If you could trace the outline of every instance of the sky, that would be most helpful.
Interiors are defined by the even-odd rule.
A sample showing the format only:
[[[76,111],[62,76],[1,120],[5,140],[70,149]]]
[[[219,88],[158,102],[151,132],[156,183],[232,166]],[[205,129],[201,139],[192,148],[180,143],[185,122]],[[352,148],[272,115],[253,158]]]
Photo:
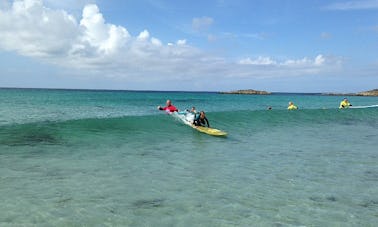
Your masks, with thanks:
[[[252,89],[279,92],[357,92],[378,88],[378,0],[181,0],[37,0],[0,0],[0,87],[145,90],[225,91],[243,89]]]

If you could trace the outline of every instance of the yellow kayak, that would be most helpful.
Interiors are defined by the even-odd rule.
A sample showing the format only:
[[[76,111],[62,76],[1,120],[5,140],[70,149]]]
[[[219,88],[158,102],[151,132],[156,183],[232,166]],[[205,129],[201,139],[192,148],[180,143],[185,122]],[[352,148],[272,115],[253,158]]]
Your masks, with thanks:
[[[185,114],[180,114],[176,112],[175,112],[170,115],[173,116],[175,118],[180,120],[185,124],[195,129],[200,132],[205,133],[209,135],[216,136],[226,136],[227,134],[227,133],[218,129],[205,127],[201,126],[196,126],[192,124],[192,120],[188,120]]]
[[[203,133],[204,133],[215,136],[225,136],[228,134],[225,132],[214,128],[210,128],[201,126],[191,126],[195,129]]]

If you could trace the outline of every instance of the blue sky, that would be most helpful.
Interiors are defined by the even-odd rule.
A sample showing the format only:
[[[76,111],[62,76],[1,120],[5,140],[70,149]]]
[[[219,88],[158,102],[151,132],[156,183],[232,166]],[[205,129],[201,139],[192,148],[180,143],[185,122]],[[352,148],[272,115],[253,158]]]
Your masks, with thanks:
[[[220,91],[251,88],[259,90],[297,92],[354,92],[378,88],[378,0],[361,0],[357,1],[339,0],[332,1],[266,0],[244,0],[180,1],[156,0],[120,1],[112,0],[21,0],[16,1],[0,0],[0,87],[34,87],[103,89]]]

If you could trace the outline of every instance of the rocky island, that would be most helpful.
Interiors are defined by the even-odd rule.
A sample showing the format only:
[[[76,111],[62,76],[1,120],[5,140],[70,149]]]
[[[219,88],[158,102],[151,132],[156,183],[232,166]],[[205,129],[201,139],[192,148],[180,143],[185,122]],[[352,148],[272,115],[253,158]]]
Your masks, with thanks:
[[[255,95],[267,95],[271,94],[271,92],[263,91],[254,90],[250,89],[246,89],[244,90],[240,90],[224,92],[218,92],[221,94],[238,94]]]
[[[378,96],[378,89],[373,89],[373,90],[361,92],[355,93],[323,93],[322,95],[340,96]]]
[[[378,96],[378,89],[373,89],[373,90],[362,92],[357,93],[358,96]]]

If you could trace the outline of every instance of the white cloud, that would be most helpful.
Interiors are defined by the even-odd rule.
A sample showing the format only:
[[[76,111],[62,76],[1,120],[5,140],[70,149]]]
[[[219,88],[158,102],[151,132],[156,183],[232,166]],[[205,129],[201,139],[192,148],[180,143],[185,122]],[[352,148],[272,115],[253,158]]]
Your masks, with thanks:
[[[249,58],[241,59],[238,64],[245,65],[268,66],[281,66],[294,67],[315,66],[322,66],[325,62],[325,58],[321,55],[317,55],[314,59],[310,59],[306,57],[305,57],[301,59],[290,59],[280,62],[273,60],[269,57],[265,57],[259,56],[258,58],[254,59]]]
[[[301,76],[314,75],[332,72],[339,70],[342,63],[341,59],[337,57],[325,57],[320,54],[314,58],[310,58],[306,57],[299,59],[288,59],[279,61],[273,59],[269,57],[259,57],[255,59],[247,58],[239,60],[238,63],[243,72],[239,72],[239,77],[248,77],[252,76],[259,77],[280,77]]]
[[[359,0],[357,1],[348,1],[333,3],[325,7],[326,9],[331,10],[361,10],[378,9],[378,0]]]
[[[324,59],[323,55],[320,55],[316,56],[314,63],[314,65],[320,66],[324,64],[325,62],[325,57]]]
[[[309,65],[315,65],[315,60],[307,59],[309,58],[305,57],[301,59],[297,59],[293,60],[294,59],[286,60],[285,62],[281,63],[281,65],[293,67],[297,67]]]
[[[151,43],[156,46],[162,46],[162,42],[158,39],[153,37],[151,39]]]
[[[0,50],[14,51],[22,55],[40,59],[45,62],[69,68],[71,72],[83,75],[102,75],[144,81],[187,80],[192,80],[198,77],[211,81],[224,78],[247,77],[255,77],[267,75],[302,75],[329,70],[334,65],[332,59],[319,55],[313,59],[307,58],[296,60],[277,61],[269,57],[259,57],[255,59],[246,58],[235,63],[223,57],[213,56],[188,44],[185,38],[165,44],[159,39],[151,36],[147,29],[135,36],[131,35],[125,27],[116,25],[106,22],[97,5],[91,4],[85,5],[81,18],[77,19],[66,11],[52,9],[45,6],[42,0],[19,0],[8,3],[8,7],[0,9]],[[209,26],[213,23],[213,19],[204,17],[192,21],[198,29]],[[260,66],[265,66],[263,71]]]
[[[110,25],[112,24],[106,24],[104,19],[97,6],[98,5],[86,5],[83,11],[82,18],[83,19],[79,22],[83,32],[81,40],[88,43],[99,51],[106,54],[113,53],[117,51],[126,42],[130,35],[126,29],[120,26]]]
[[[0,43],[0,48],[10,51],[15,51],[23,55],[30,56],[52,56],[63,55],[65,50],[69,49],[75,37],[79,32],[79,29],[75,18],[63,11],[56,11],[43,7],[42,2],[35,0],[27,0],[25,1],[15,1],[6,11],[0,10],[0,31],[1,36]]]
[[[184,38],[183,40],[179,40],[177,41],[177,45],[185,45],[186,44],[186,40]]]
[[[305,57],[301,59],[291,60],[287,60],[282,63],[281,64],[281,65],[291,67],[303,68],[308,68],[316,67],[318,68],[325,64],[326,59],[321,55],[322,54],[318,55],[313,59],[312,59]]]
[[[148,31],[146,30],[142,31],[138,36],[137,39],[140,41],[144,41],[148,40],[149,36],[150,36]]]
[[[51,8],[55,9],[74,10],[82,10],[83,6],[84,6],[87,4],[93,4],[97,1],[95,0],[63,0],[65,1],[59,0],[43,0],[44,5]]]
[[[248,65],[276,65],[277,63],[277,62],[273,60],[272,61],[270,57],[264,57],[260,56],[256,59],[253,59],[249,58],[243,59],[239,61],[239,64]]]

